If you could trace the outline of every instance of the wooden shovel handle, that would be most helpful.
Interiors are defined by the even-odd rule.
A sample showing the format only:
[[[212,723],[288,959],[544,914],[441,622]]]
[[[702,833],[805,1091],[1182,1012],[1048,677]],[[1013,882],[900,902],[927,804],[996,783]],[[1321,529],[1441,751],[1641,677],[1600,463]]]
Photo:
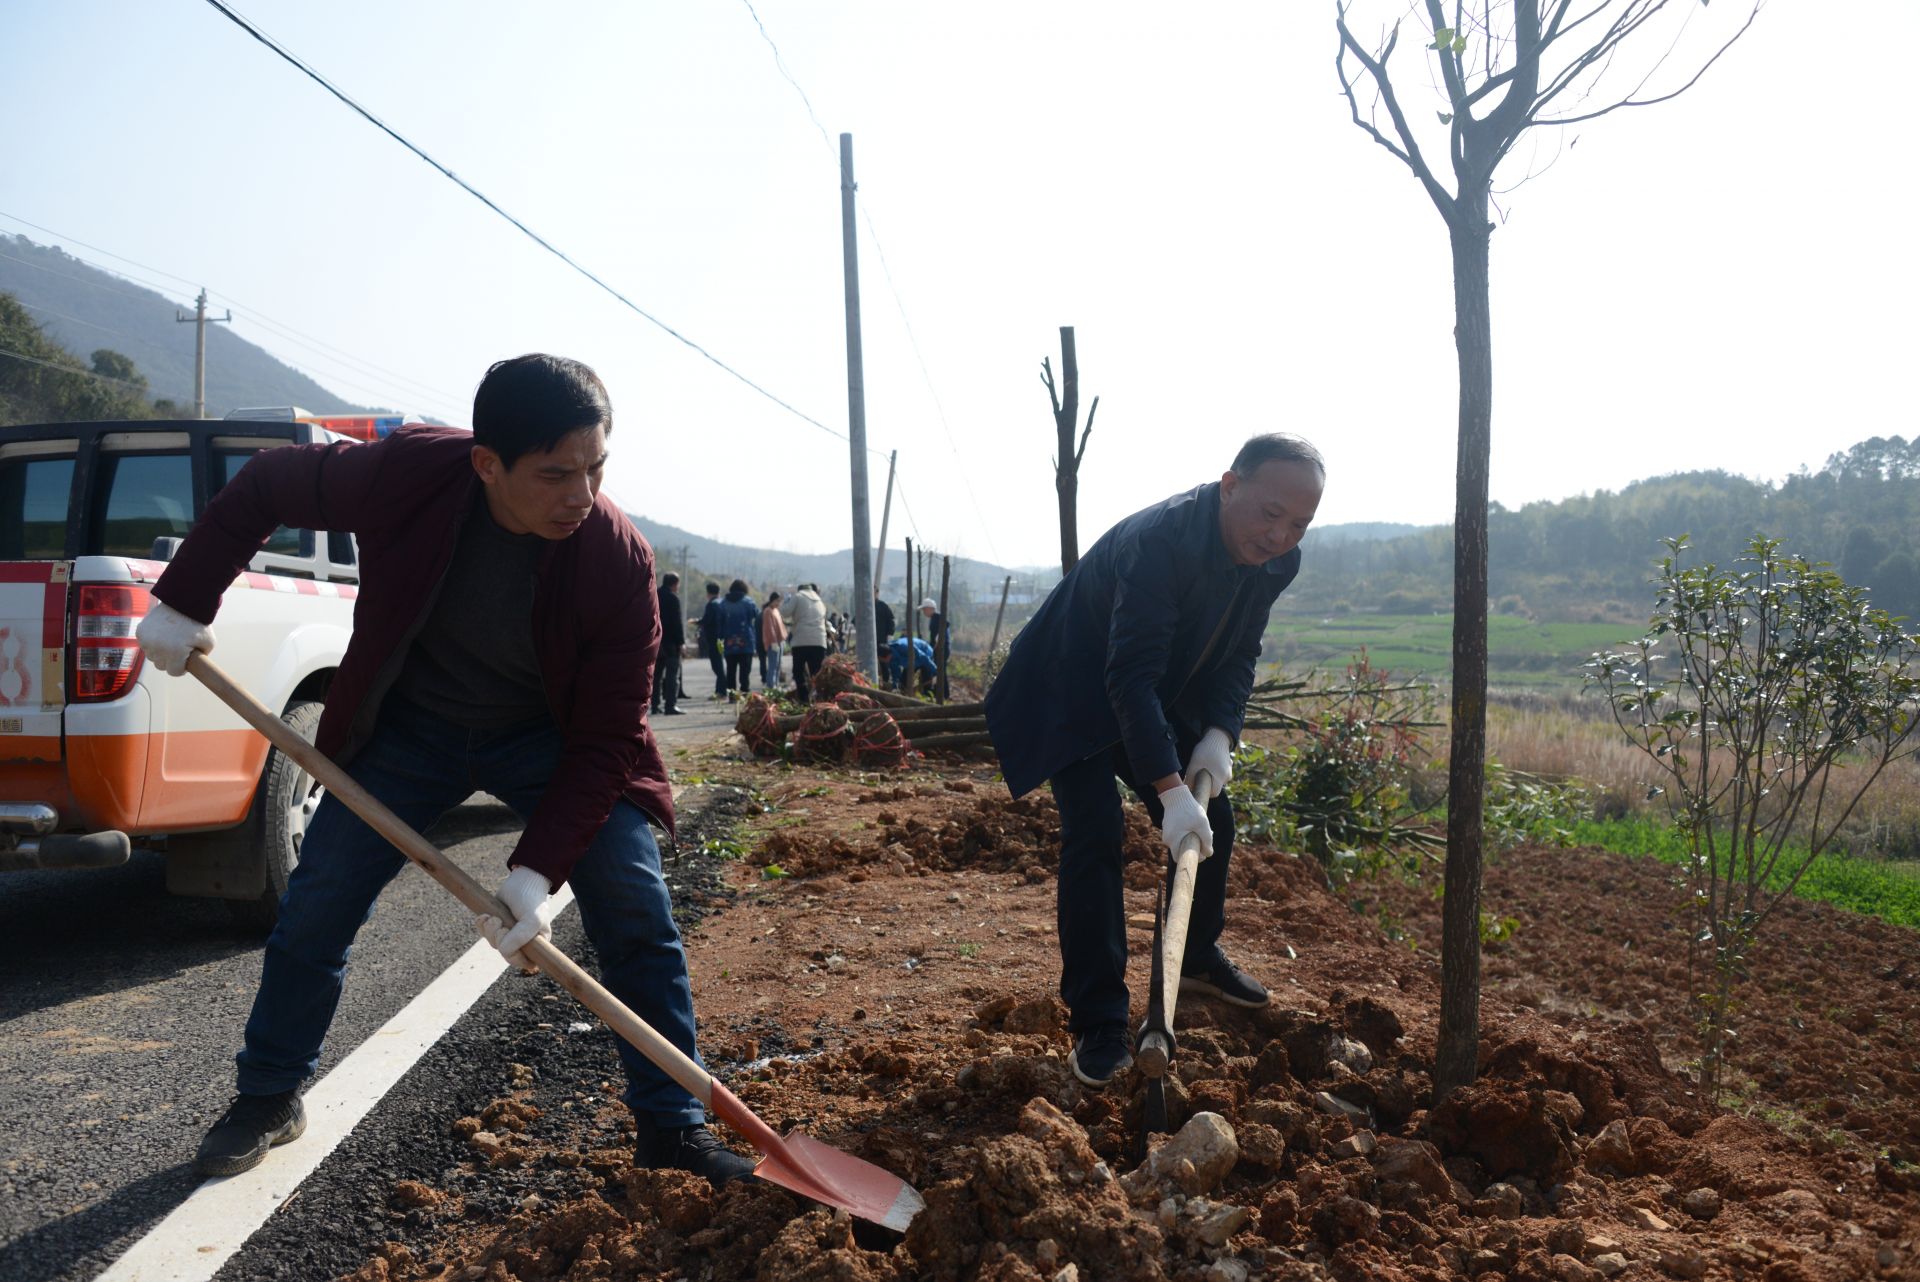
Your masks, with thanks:
[[[489,915],[511,923],[513,914],[495,897],[354,780],[349,774],[233,681],[203,653],[195,651],[189,658],[186,670],[380,834],[476,915]],[[525,955],[615,1031],[705,1105],[712,1104],[714,1078],[662,1036],[545,937],[536,937],[523,948]]]
[[[1173,1027],[1178,998],[1180,975],[1189,928],[1196,877],[1202,849],[1199,837],[1189,834],[1182,840],[1176,858],[1161,937],[1161,998],[1166,1028]],[[1171,1048],[1162,1046],[1158,1035],[1149,1035],[1149,1046],[1143,1046],[1142,1062],[1152,1076],[1159,1076],[1171,1055]],[[1197,773],[1192,790],[1204,810],[1210,802],[1213,785],[1211,773],[1203,770]],[[1160,1072],[1151,1071],[1157,1065]]]

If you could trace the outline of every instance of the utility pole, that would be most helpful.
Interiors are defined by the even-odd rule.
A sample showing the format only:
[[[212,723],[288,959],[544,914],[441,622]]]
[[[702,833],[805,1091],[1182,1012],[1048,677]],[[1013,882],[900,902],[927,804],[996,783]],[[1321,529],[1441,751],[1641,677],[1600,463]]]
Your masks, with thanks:
[[[854,196],[855,190],[851,133],[842,133],[839,138],[842,177],[841,198],[845,283],[854,570],[852,614],[856,645],[854,658],[858,670],[871,680],[877,677],[877,653],[871,555],[866,435]]]
[[[208,297],[203,286],[196,300],[196,312],[194,316],[185,316],[176,309],[176,323],[194,323],[196,327],[196,353],[194,396],[195,418],[206,419],[205,390],[205,371],[206,327],[207,323],[230,323],[232,319],[230,309],[224,317],[208,317],[207,312]]]
[[[889,453],[889,470],[883,505],[883,512],[878,545],[874,563],[873,576],[874,589],[876,593],[884,590],[883,568],[887,542],[887,534],[890,515],[891,494],[893,490],[897,460],[897,449]]]

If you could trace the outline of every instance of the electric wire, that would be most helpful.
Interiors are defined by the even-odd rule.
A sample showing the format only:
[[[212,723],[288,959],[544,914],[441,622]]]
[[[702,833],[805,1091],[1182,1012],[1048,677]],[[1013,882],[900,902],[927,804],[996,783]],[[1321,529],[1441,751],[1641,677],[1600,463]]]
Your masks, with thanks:
[[[377,401],[396,401],[395,390],[401,390],[401,395],[396,399],[401,402],[422,399],[419,392],[408,392],[394,386],[376,387],[326,368],[317,368],[311,371],[301,369],[288,363],[290,367],[313,378],[340,385],[359,393],[370,396]],[[77,284],[88,286],[142,302],[148,301],[142,290],[122,288],[113,284],[62,271],[9,254],[0,251],[0,258],[16,262],[29,269]],[[193,303],[184,303],[168,296],[168,286],[104,267],[70,255],[75,261],[129,283],[145,287],[158,294],[162,300],[173,304],[176,308],[193,306]],[[63,318],[131,338],[136,336],[64,315]],[[433,393],[432,398],[448,405],[461,404],[461,398],[451,397],[443,393]],[[351,371],[364,377],[370,377],[365,371],[355,369]],[[145,268],[160,275],[172,276],[156,269]],[[324,360],[334,360],[323,353],[316,353]],[[36,307],[36,310],[50,311],[50,309]],[[259,323],[257,315],[252,321]],[[295,338],[288,341],[299,342]],[[271,330],[271,326],[262,326]],[[283,359],[275,355],[274,359]],[[120,256],[108,254],[113,257]]]
[[[0,348],[0,355],[28,363],[49,368],[61,373],[85,377],[134,389],[144,393],[148,390],[144,384],[100,374],[91,370],[63,365],[4,348]]]
[[[768,400],[825,433],[846,442],[847,435],[810,416],[751,379],[639,305],[537,233],[527,225],[392,128],[250,22],[223,0],[207,0],[208,4],[350,108],[531,239],[630,310]]]
[[[122,338],[133,339],[138,337],[125,331],[80,318],[37,304],[25,302],[16,298],[16,302],[25,309],[89,328],[98,330],[103,333]]]
[[[426,384],[417,379],[383,367],[301,331],[286,322],[273,317],[220,290],[208,288],[209,298],[215,298],[281,337],[346,362],[366,373],[393,380],[396,389],[405,391],[409,386],[415,390],[406,392],[407,397],[427,396],[449,404],[460,404],[466,399]],[[1,210],[0,218],[25,226],[60,239],[63,244],[72,244],[174,281],[193,289],[202,287],[192,280],[138,261]],[[87,264],[103,271],[113,270],[94,264]]]
[[[866,202],[856,192],[856,203],[921,373],[983,533],[996,560],[999,554],[992,538],[991,523],[987,521],[923,354],[902,297],[893,278],[878,231]],[[837,144],[820,119],[808,94],[786,65],[780,50],[750,0],[742,0],[762,38],[771,52],[777,69],[799,96],[811,121],[837,162],[838,152]]]

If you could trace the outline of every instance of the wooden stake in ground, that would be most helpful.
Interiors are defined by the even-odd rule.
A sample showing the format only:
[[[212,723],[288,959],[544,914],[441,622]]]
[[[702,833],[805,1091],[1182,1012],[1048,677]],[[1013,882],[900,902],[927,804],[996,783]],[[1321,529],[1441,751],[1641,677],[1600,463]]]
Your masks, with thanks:
[[[941,623],[938,636],[934,640],[937,675],[937,699],[943,704],[949,699],[949,671],[951,622],[948,616],[951,557],[943,554],[942,559],[939,616]]]
[[[1010,590],[1012,575],[1007,575],[1003,584],[1003,589],[996,616],[986,660],[983,666],[983,682],[991,683],[996,661],[998,640]]]

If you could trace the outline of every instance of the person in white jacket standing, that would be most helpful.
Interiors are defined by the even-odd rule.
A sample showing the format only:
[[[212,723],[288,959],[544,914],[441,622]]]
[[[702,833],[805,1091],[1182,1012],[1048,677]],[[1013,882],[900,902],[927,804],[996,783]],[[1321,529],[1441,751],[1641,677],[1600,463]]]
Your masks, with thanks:
[[[797,694],[802,702],[811,702],[810,681],[823,662],[827,651],[827,610],[815,584],[803,583],[798,586],[790,602],[789,634]]]

